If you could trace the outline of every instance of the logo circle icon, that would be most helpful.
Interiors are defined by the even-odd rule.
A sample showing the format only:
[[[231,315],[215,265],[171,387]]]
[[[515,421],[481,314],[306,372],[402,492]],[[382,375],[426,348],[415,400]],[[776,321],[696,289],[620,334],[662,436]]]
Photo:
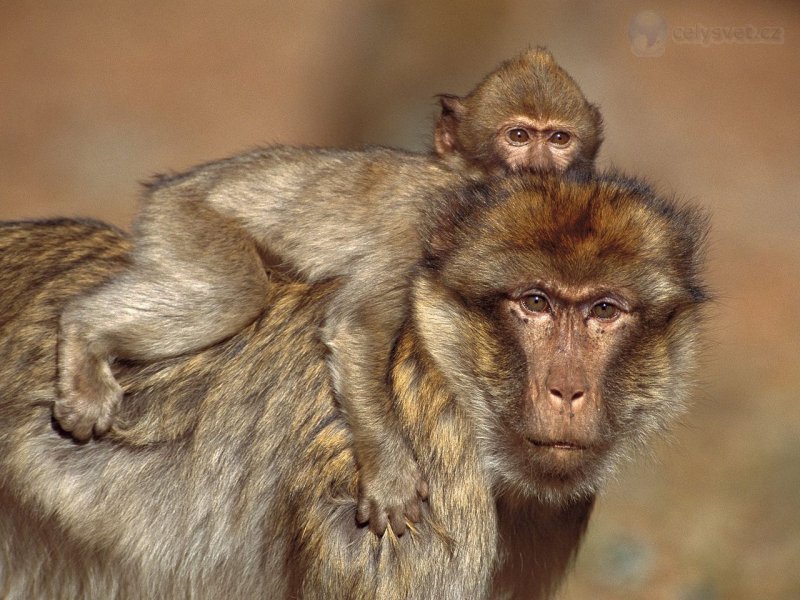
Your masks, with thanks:
[[[663,17],[654,11],[642,11],[635,15],[629,23],[628,32],[632,53],[637,56],[644,57],[655,57],[662,56],[665,52],[667,37],[667,24]]]

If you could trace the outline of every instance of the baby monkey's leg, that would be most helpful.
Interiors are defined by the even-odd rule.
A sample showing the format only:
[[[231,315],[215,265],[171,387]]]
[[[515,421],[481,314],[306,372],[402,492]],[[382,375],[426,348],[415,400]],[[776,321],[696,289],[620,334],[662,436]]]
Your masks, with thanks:
[[[232,225],[210,214],[198,219],[194,209],[181,214],[178,202],[168,209],[172,213],[167,220],[157,207],[146,207],[129,267],[93,291],[67,305],[61,316],[58,358],[60,395],[54,406],[54,415],[62,428],[81,441],[107,432],[123,393],[108,364],[115,358],[146,361],[174,356],[208,346],[231,335],[254,320],[262,309],[268,278],[254,244],[230,230]]]

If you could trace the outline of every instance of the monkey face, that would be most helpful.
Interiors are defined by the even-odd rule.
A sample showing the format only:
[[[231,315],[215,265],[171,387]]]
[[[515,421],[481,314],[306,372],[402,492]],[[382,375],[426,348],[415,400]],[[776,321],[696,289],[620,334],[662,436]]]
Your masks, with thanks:
[[[582,144],[577,132],[568,124],[555,121],[534,120],[520,114],[501,125],[496,134],[494,141],[496,155],[500,157],[506,171],[521,171],[526,170],[564,172],[581,154]]]
[[[658,198],[640,183],[611,176],[579,181],[530,175],[464,191],[432,228],[428,248],[430,269],[416,291],[417,315],[428,349],[453,388],[455,396],[474,417],[476,436],[497,485],[553,502],[594,494],[620,459],[654,431],[661,430],[683,409],[704,295],[697,275],[705,224],[702,214]]]
[[[590,172],[603,138],[602,118],[598,108],[587,101],[577,84],[554,60],[545,48],[536,48],[503,63],[464,98],[446,94],[439,97],[442,109],[434,134],[434,147],[438,156],[459,155],[474,167],[491,175],[499,175],[522,171],[564,172],[571,168]]]
[[[586,470],[605,456],[612,435],[603,382],[631,331],[636,327],[637,315],[632,309],[635,304],[627,291],[597,287],[574,288],[555,281],[537,283],[520,295],[513,294],[499,303],[500,318],[505,320],[504,327],[514,339],[517,354],[525,359],[524,387],[509,407],[512,411],[502,416],[508,419],[505,426],[516,432],[526,450],[524,454],[539,480],[556,492],[586,480]]]

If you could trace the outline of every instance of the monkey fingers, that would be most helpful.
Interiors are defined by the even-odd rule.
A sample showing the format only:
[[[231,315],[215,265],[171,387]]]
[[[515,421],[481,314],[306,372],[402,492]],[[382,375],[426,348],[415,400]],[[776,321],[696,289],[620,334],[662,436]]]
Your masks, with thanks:
[[[356,521],[362,525],[369,523],[369,530],[381,538],[389,525],[396,536],[400,537],[404,535],[409,524],[419,523],[422,518],[422,503],[428,499],[428,485],[415,466],[408,467],[399,474],[389,475],[390,469],[381,469],[373,478],[367,478],[362,473],[361,490],[357,506]]]
[[[107,433],[113,422],[113,416],[123,396],[123,391],[115,379],[107,362],[93,356],[83,355],[78,357],[72,356],[63,370],[60,397],[54,402],[53,414],[62,429],[80,441],[86,441],[94,434],[99,436]]]

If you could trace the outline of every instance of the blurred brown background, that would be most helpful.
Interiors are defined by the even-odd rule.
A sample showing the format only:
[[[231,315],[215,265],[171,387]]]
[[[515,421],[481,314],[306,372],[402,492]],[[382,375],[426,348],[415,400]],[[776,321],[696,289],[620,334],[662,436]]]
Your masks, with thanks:
[[[121,1],[26,2],[13,0],[0,4],[0,219],[69,215],[93,216],[128,227],[135,211],[139,181],[157,172],[181,169],[263,143],[330,145],[385,144],[417,149],[428,147],[436,92],[464,93],[500,61],[532,45],[545,44],[605,114],[607,138],[599,162],[650,178],[660,189],[704,204],[713,214],[709,275],[717,295],[695,406],[670,440],[628,466],[599,502],[587,540],[562,599],[800,599],[800,202],[800,45],[800,6],[796,2],[722,3],[601,1],[591,3],[496,0],[492,2],[322,2],[290,3],[236,0],[227,2]]]

